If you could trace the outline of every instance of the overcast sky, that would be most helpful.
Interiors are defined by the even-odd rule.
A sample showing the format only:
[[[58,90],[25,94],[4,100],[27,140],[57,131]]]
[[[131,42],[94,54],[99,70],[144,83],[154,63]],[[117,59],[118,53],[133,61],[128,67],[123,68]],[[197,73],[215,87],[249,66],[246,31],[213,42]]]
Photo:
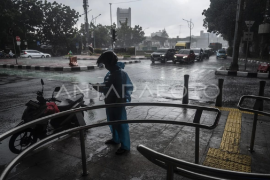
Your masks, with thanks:
[[[207,31],[203,26],[203,20],[202,11],[208,8],[210,4],[210,0],[142,0],[135,2],[129,2],[134,0],[89,0],[89,9],[93,9],[88,13],[89,19],[91,22],[92,16],[96,17],[97,15],[102,14],[96,20],[97,24],[110,25],[110,7],[109,3],[116,3],[112,5],[112,19],[115,24],[117,20],[116,15],[117,7],[122,8],[131,8],[131,24],[133,28],[136,25],[141,25],[148,37],[152,32],[156,32],[165,28],[168,33],[169,37],[174,37],[178,36],[183,37],[189,36],[189,29],[186,22],[181,19],[193,20],[195,26],[192,30],[192,35],[198,36],[201,30]],[[81,14],[83,14],[83,0],[56,0],[58,3],[62,3],[69,6],[77,11]],[[82,23],[84,23],[84,17],[81,17],[78,23],[78,27]],[[128,2],[126,3],[118,3],[120,2]],[[53,2],[54,0],[47,0]]]

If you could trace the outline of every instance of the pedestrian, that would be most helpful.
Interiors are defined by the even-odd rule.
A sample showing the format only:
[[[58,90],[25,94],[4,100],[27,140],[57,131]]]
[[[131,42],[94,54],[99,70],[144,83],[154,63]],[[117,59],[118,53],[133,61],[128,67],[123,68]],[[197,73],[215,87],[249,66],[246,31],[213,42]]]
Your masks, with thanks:
[[[106,51],[101,54],[97,61],[97,64],[104,63],[105,67],[109,72],[106,75],[102,84],[93,84],[93,88],[105,95],[105,104],[124,103],[131,102],[131,96],[133,89],[133,85],[127,73],[123,71],[124,65],[123,63],[117,63],[118,58],[114,52],[110,51]],[[128,124],[119,124],[117,125],[111,125],[110,127],[112,134],[112,139],[107,140],[104,144],[109,144],[116,145],[121,144],[120,148],[114,153],[117,155],[121,155],[126,153],[130,151],[130,143],[129,128]],[[107,121],[127,120],[127,115],[125,107],[113,107],[109,108],[106,108]]]

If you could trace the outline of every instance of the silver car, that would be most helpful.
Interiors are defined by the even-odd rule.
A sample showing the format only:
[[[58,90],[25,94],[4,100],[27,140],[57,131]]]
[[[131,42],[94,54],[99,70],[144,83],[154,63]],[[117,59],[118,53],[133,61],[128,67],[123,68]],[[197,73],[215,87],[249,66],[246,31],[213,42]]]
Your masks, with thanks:
[[[27,50],[22,50],[21,55],[19,55],[23,58],[50,58],[51,56],[50,54],[39,52],[41,51],[34,50],[30,50],[31,49]]]

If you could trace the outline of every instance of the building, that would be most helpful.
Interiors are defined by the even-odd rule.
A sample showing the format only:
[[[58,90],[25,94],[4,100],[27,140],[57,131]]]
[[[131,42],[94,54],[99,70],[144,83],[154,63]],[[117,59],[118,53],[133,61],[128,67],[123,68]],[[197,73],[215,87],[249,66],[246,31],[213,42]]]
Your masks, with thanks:
[[[120,21],[122,23],[126,22],[127,19],[127,25],[131,27],[131,8],[126,9],[118,8],[117,9],[117,27],[121,27]]]
[[[151,37],[157,36],[162,37],[163,36],[167,38],[169,37],[165,29],[165,27],[163,30],[159,30],[158,32],[151,33]],[[164,33],[164,34],[163,35],[163,33]]]
[[[199,48],[206,48],[208,47],[210,43],[217,43],[215,42],[221,43],[223,47],[228,47],[228,42],[223,39],[223,37],[219,36],[218,36],[214,33],[204,33],[204,31],[201,31],[200,34],[200,36],[195,36],[191,38],[194,38],[196,41],[195,46]]]

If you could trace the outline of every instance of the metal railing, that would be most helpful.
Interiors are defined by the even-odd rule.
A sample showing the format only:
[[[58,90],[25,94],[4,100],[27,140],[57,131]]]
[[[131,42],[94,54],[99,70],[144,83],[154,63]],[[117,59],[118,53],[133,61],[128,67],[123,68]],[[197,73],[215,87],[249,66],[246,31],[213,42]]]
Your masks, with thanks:
[[[249,150],[250,152],[254,152],[254,147],[256,131],[258,118],[258,114],[261,114],[266,116],[270,116],[270,113],[268,112],[263,111],[263,102],[266,101],[270,101],[270,98],[265,97],[261,96],[247,95],[245,95],[241,97],[238,104],[238,108],[241,110],[249,112],[254,113],[254,117],[252,131],[250,145]],[[241,105],[244,101],[246,99],[254,99],[256,100],[254,105],[253,108],[254,109],[246,108],[242,107]]]
[[[270,180],[270,174],[247,173],[219,169],[205,166],[192,163],[182,160],[171,157],[161,153],[155,151],[140,144],[137,148],[138,151],[150,161],[155,164],[167,170],[167,180],[173,180],[174,176],[174,173],[187,177],[187,178],[203,180],[256,180]]]
[[[1,135],[0,136],[0,141],[1,141],[10,136],[25,129],[41,123],[48,120],[75,113],[78,120],[81,120],[83,117],[80,112],[82,111],[113,107],[132,106],[153,106],[174,107],[179,108],[194,109],[196,110],[194,118],[193,123],[176,121],[162,120],[131,120],[117,121],[107,122],[89,125],[82,126],[66,130],[56,134],[51,135],[46,138],[39,141],[28,148],[11,161],[4,170],[0,176],[0,180],[6,179],[9,173],[16,164],[24,157],[36,149],[44,144],[49,142],[59,137],[75,132],[80,132],[80,139],[81,151],[82,163],[83,175],[87,175],[86,158],[85,149],[84,134],[84,130],[103,126],[120,124],[133,123],[151,123],[162,124],[181,125],[188,126],[196,128],[195,145],[195,163],[199,163],[199,132],[200,128],[207,129],[211,130],[215,128],[218,124],[221,114],[219,110],[215,108],[204,107],[191,105],[174,104],[164,103],[128,103],[126,104],[115,104],[94,106],[88,107],[90,106],[70,110],[63,112],[58,113],[38,119],[15,128]],[[209,111],[216,112],[215,122],[211,125],[199,124],[201,116],[203,111]]]

